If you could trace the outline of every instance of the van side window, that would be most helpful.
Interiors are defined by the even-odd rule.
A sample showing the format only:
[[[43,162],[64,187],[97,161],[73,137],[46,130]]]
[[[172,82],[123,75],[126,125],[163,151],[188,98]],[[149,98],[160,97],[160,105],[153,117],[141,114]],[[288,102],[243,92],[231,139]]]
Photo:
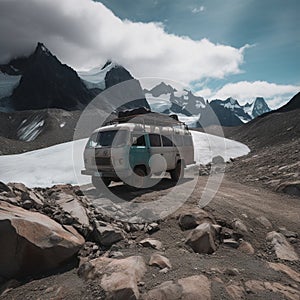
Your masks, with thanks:
[[[136,134],[137,135],[132,135],[132,146],[146,146],[145,137],[144,135],[140,135]]]
[[[150,146],[155,147],[161,147],[161,142],[160,135],[158,134],[149,134],[150,144]]]
[[[172,147],[174,146],[172,141],[172,137],[170,136],[166,136],[162,135],[162,142],[164,147]]]

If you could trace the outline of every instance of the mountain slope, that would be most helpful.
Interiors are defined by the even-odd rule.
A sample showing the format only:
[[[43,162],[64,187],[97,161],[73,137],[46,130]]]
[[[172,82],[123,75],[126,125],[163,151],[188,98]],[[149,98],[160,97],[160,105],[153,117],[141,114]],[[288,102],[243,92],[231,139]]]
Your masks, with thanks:
[[[14,90],[11,98],[13,107],[17,110],[42,109],[47,108],[59,108],[68,110],[72,110],[81,108],[88,104],[95,94],[88,90],[74,70],[66,65],[64,65],[42,44],[39,42],[33,54],[29,56],[19,85]]]

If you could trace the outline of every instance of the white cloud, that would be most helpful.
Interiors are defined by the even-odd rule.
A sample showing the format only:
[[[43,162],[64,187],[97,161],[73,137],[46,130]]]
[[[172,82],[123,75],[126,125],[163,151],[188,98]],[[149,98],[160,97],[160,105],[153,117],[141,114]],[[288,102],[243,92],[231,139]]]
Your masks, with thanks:
[[[268,102],[269,106],[274,109],[282,105],[286,102],[291,99],[291,97],[300,91],[300,86],[290,85],[283,85],[261,81],[247,82],[249,81],[239,81],[241,82],[227,84],[218,90],[214,91],[207,89],[200,90],[195,94],[200,95],[203,93],[209,100],[218,99],[227,99],[228,97],[232,97],[239,100],[240,104],[244,104],[250,101],[252,101],[257,97],[261,97],[265,98]]]
[[[44,42],[49,49],[57,55],[59,59],[77,69],[86,69],[103,64],[109,57],[128,68],[135,77],[153,77],[168,78],[186,83],[205,78],[222,78],[230,74],[236,74],[240,72],[240,66],[243,62],[245,46],[239,49],[227,45],[215,44],[206,39],[196,41],[187,37],[177,36],[166,32],[162,24],[156,23],[150,23],[132,22],[128,20],[123,21],[102,4],[91,0],[25,0],[1,0],[0,5],[0,37],[1,41],[0,56],[0,62],[22,54],[29,54],[33,49],[37,41]]]
[[[192,9],[192,13],[196,14],[204,11],[205,9],[205,7],[203,6],[199,6],[201,7],[196,7]]]

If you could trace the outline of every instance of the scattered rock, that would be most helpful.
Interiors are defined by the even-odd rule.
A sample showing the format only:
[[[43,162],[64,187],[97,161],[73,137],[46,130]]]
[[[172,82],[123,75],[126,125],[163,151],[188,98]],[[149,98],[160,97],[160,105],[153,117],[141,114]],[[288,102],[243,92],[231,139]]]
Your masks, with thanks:
[[[239,247],[239,243],[235,240],[231,238],[229,239],[224,239],[223,242],[225,246],[227,246],[237,249]]]
[[[0,181],[0,193],[4,191],[5,192],[9,192],[7,193],[11,192],[11,191],[10,187],[5,184],[4,183]]]
[[[99,225],[99,222],[96,221],[95,227],[93,233],[93,237],[95,241],[106,247],[109,247],[118,242],[124,239],[124,233],[118,228],[113,227],[112,225],[108,224],[105,226]]]
[[[277,257],[284,260],[295,261],[299,260],[299,258],[293,247],[286,239],[283,234],[273,231],[268,233],[267,237],[267,241],[271,243],[273,246]]]
[[[240,274],[238,269],[234,268],[226,268],[224,272],[225,275],[234,276],[238,276]]]
[[[203,275],[194,275],[196,276],[192,276],[184,278],[178,280],[178,284],[181,285],[182,289],[182,298],[180,299],[193,300],[207,300],[211,299],[211,283],[207,277]]]
[[[162,243],[159,241],[151,238],[147,238],[143,240],[138,243],[144,247],[150,247],[154,249],[157,249],[158,250],[162,248]]]
[[[159,225],[156,223],[155,222],[148,224],[148,225],[145,229],[146,232],[150,234],[151,234],[159,230]]]
[[[167,268],[171,269],[172,267],[172,266],[168,258],[165,257],[158,253],[153,253],[151,257],[149,263],[150,266],[154,266],[153,265],[157,266],[162,269]]]
[[[146,295],[144,295],[142,299],[147,300],[182,300],[180,299],[189,300],[211,300],[211,283],[208,278],[203,275],[196,275],[188,277],[177,280],[178,282],[171,281],[167,281],[159,285],[153,289],[149,291]]]
[[[249,242],[245,241],[241,241],[238,247],[238,250],[244,253],[252,255],[256,252],[255,251],[253,247]]]
[[[133,256],[123,259],[113,259],[105,257],[101,257],[82,264],[79,270],[79,275],[85,279],[98,280],[101,287],[107,294],[105,299],[119,299],[117,300],[139,299],[138,283],[142,278],[146,271],[146,266],[142,256]]]
[[[286,286],[280,283],[276,282],[270,283],[272,282],[264,282],[256,280],[251,280],[244,283],[248,291],[254,294],[258,293],[256,292],[269,291],[275,293],[279,293],[283,295],[285,300],[286,299],[295,300],[299,300],[299,298],[300,294],[298,290],[289,286]]]
[[[194,209],[190,209],[186,210],[179,215],[179,226],[184,230],[192,229],[203,223],[213,223],[213,221],[211,217],[203,209],[197,208],[192,208]]]
[[[264,216],[260,216],[255,219],[260,223],[267,229],[271,229],[273,227],[271,222]]]
[[[285,182],[281,184],[280,184],[276,190],[280,192],[283,192],[291,195],[300,196],[300,181],[294,181],[290,182]]]
[[[233,229],[237,231],[239,233],[247,233],[248,231],[248,230],[245,224],[239,219],[235,219],[232,224]]]
[[[282,272],[286,274],[292,279],[297,282],[300,283],[300,274],[289,267],[281,263],[274,263],[268,262],[269,266],[276,271],[278,271]]]
[[[285,227],[280,227],[279,230],[286,238],[298,238],[298,234],[295,232],[287,230]]]
[[[4,202],[0,202],[0,263],[1,267],[0,272],[0,277],[11,278],[14,276],[22,276],[31,275],[53,269],[60,266],[67,260],[73,257],[84,243],[84,239],[77,233],[71,232],[46,216],[39,213],[28,211]]]
[[[177,284],[172,281],[166,281],[156,287],[148,292],[148,293],[141,298],[144,300],[179,300],[181,299],[182,291],[183,290],[181,285]]]
[[[235,300],[246,299],[245,295],[245,291],[243,287],[241,285],[237,284],[231,284],[227,286],[225,288],[228,294],[231,298]]]
[[[194,252],[201,253],[211,254],[211,253],[215,252],[217,247],[215,242],[216,236],[216,232],[214,228],[211,223],[203,223],[199,225],[196,228],[190,232],[186,240],[186,244],[190,246],[194,251]]]

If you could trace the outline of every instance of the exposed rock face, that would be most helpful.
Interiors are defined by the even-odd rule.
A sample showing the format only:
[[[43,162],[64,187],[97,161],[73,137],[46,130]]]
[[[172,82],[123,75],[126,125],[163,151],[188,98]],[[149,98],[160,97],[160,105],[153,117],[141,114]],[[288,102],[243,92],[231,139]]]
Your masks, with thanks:
[[[0,201],[0,238],[1,242],[0,255],[0,277],[8,278],[21,276],[32,275],[59,267],[69,259],[73,257],[84,243],[84,239],[74,230],[67,226],[63,227],[46,216],[39,213],[24,210],[24,209],[9,204],[5,202]]]
[[[68,110],[77,109],[86,105],[91,101],[95,94],[88,90],[75,71],[71,68],[61,63],[43,44],[39,43],[36,48],[33,54],[29,56],[25,65],[20,83],[13,92],[12,99],[13,107],[17,110],[44,109],[45,108],[60,108]]]
[[[210,254],[216,251],[217,247],[215,242],[216,236],[216,231],[214,227],[209,223],[203,223],[195,228],[188,236],[186,240],[186,244],[190,246],[195,252],[199,253],[203,253]]]
[[[279,271],[286,274],[292,279],[297,282],[300,283],[300,275],[299,273],[295,271],[291,268],[281,263],[272,263],[270,262],[268,263],[271,268],[277,271]]]
[[[108,89],[118,84],[123,83],[123,84],[116,87],[111,90],[111,95],[112,93],[114,103],[120,102],[122,106],[116,105],[119,109],[123,109],[123,108],[127,109],[140,107],[144,107],[150,109],[150,107],[145,97],[144,93],[138,80],[134,79],[130,73],[123,67],[119,65],[117,65],[108,71],[105,77],[105,81],[106,89]],[[123,104],[124,100],[128,103]]]
[[[117,300],[139,299],[138,283],[144,275],[146,271],[146,266],[142,257],[138,256],[132,256],[124,259],[113,259],[102,257],[93,260],[82,265],[79,270],[79,275],[86,279],[94,279],[99,278],[101,287],[107,292],[107,299],[119,299]]]

